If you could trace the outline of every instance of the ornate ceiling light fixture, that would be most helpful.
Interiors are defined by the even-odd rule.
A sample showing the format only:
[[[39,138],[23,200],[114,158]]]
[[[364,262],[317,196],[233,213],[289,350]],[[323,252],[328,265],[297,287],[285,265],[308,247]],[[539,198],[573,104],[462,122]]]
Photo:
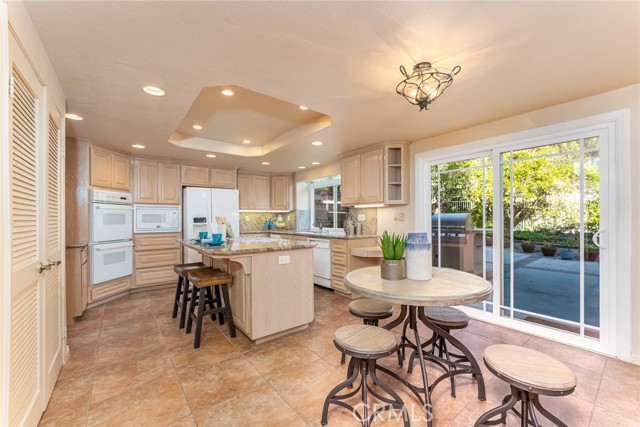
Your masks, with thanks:
[[[407,73],[405,67],[400,65],[400,71],[406,77],[396,86],[396,92],[406,98],[411,104],[420,106],[420,110],[427,109],[430,104],[444,92],[446,88],[452,84],[454,76],[459,73],[461,67],[457,66],[451,70],[433,68],[430,62],[420,62],[414,66],[412,74]]]

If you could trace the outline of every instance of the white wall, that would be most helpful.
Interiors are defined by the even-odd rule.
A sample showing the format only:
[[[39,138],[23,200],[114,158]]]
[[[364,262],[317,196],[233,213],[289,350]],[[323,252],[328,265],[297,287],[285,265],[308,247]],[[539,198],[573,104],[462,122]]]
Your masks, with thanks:
[[[415,166],[415,154],[445,147],[453,147],[462,144],[587,117],[623,109],[629,109],[631,113],[630,145],[631,157],[631,207],[632,228],[629,234],[632,243],[631,266],[632,307],[634,308],[632,316],[631,337],[620,337],[620,339],[631,339],[632,356],[635,363],[640,363],[640,310],[636,309],[640,306],[640,168],[636,166],[640,164],[640,83],[594,96],[496,121],[414,142],[411,146],[411,167]],[[412,168],[411,193],[411,205],[407,207],[378,209],[378,230],[397,228],[404,231],[412,231],[415,223],[415,172]],[[405,212],[405,221],[402,227],[392,219],[397,212]]]

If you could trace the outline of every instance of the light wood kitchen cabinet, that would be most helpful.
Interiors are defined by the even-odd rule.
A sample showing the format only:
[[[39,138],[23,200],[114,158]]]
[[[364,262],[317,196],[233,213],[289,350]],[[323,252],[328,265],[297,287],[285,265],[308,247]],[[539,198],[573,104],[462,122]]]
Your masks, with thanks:
[[[186,165],[182,165],[181,170],[181,179],[182,185],[197,186],[209,186],[209,168],[205,167]]]
[[[131,276],[127,276],[125,277],[119,278],[96,285],[90,286],[90,303],[93,303],[111,296],[121,293],[129,291],[131,287]]]
[[[270,200],[270,179],[268,176],[258,175],[238,174],[239,205],[240,209],[261,210],[269,210]]]
[[[66,268],[67,274],[66,281],[66,304],[67,324],[74,324],[73,318],[81,316],[86,308],[88,301],[88,259],[88,246],[85,245],[81,246],[66,247]]]
[[[93,186],[109,188],[128,191],[130,190],[130,165],[129,158],[109,151],[91,147],[90,150],[90,185]]]
[[[330,244],[331,268],[331,286],[337,293],[350,298],[357,298],[358,296],[351,293],[344,285],[344,277],[351,271],[361,268],[378,265],[379,258],[358,257],[351,255],[351,250],[357,248],[375,246],[378,238],[364,238],[350,240],[344,239],[331,239]]]
[[[151,286],[176,283],[178,277],[173,270],[174,266],[181,263],[181,252],[180,245],[177,241],[180,237],[180,233],[146,233],[146,234],[134,234],[134,279],[133,288],[137,288]]]
[[[356,154],[348,155],[341,160],[341,201],[343,205],[350,206],[358,204],[373,204],[396,205],[409,204],[409,143],[403,142],[395,142],[381,144],[361,150]]]
[[[293,177],[286,175],[288,176],[275,176],[271,177],[271,191],[270,210],[276,210],[289,211],[293,210]]]
[[[210,186],[218,188],[226,188],[235,189],[237,186],[237,174],[236,170],[219,169],[215,168],[210,168]]]
[[[172,163],[159,162],[154,160],[136,159],[134,163],[134,177],[135,187],[134,202],[142,204],[180,204],[181,189],[180,180],[180,165]]]
[[[121,155],[113,154],[112,161],[112,171],[113,181],[112,188],[129,191],[130,189],[130,162],[129,158]]]

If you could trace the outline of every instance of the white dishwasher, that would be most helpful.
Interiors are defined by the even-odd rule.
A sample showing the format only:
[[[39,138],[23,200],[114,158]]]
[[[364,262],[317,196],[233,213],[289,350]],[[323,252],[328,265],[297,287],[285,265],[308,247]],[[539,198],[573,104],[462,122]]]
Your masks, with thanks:
[[[324,239],[308,238],[306,241],[317,244],[313,250],[314,274],[314,283],[327,288],[331,288],[331,268],[330,245],[330,240]]]

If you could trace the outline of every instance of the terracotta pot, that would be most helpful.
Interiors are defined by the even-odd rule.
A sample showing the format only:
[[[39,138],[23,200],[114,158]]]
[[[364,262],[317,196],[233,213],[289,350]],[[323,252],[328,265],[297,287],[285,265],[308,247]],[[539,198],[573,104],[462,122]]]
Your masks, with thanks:
[[[557,250],[557,248],[555,247],[546,247],[544,246],[540,248],[543,255],[549,257],[553,257],[555,254]]]
[[[401,280],[406,278],[406,267],[404,259],[400,260],[387,260],[383,259],[381,263],[381,275],[382,279],[389,280]]]
[[[525,253],[532,253],[535,251],[536,245],[534,244],[529,244],[521,243],[522,251]]]
[[[599,255],[599,251],[586,251],[584,252],[585,260],[588,261],[595,261],[598,259]]]
[[[493,244],[493,239],[489,237],[487,237],[486,240],[486,246],[492,246]]]

